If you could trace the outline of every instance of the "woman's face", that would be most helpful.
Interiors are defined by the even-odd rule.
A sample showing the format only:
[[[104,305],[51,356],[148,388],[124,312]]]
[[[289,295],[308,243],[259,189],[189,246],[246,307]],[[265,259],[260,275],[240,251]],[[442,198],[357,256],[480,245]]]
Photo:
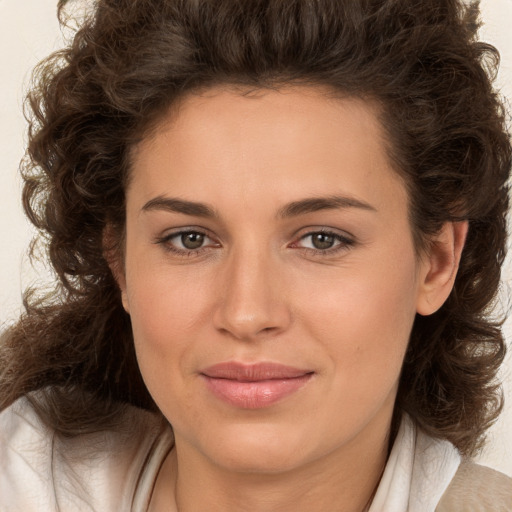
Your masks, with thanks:
[[[279,472],[351,452],[359,454],[385,445],[402,362],[419,302],[425,301],[423,281],[428,269],[416,258],[409,219],[406,189],[387,159],[382,132],[372,105],[355,99],[329,99],[316,88],[291,88],[243,96],[233,90],[217,88],[199,96],[189,96],[134,153],[132,180],[127,191],[127,227],[124,275],[120,277],[124,305],[131,317],[138,360],[147,388],[175,431],[177,447],[194,458],[239,471]]]

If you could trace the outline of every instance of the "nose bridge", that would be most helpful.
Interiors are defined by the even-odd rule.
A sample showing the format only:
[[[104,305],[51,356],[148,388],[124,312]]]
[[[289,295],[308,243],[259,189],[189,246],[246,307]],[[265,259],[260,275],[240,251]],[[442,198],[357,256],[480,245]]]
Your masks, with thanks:
[[[286,327],[289,320],[289,314],[279,275],[278,260],[269,249],[258,245],[248,243],[242,247],[234,248],[227,258],[221,277],[220,295],[217,309],[214,318],[217,328],[229,332],[238,339],[249,339],[261,333],[278,332]]]

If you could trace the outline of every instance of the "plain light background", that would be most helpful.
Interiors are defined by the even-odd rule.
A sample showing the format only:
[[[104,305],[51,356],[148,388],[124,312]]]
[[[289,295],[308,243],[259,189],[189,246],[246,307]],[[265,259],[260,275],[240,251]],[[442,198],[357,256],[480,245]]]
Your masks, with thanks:
[[[17,174],[17,169],[24,152],[26,126],[22,113],[23,98],[29,83],[31,70],[36,63],[64,43],[56,18],[56,0],[0,0],[0,237],[0,327],[13,321],[21,310],[21,291],[28,285],[48,279],[48,272],[43,268],[32,269],[26,254],[26,250],[33,233],[23,215],[20,200],[20,180]],[[508,99],[508,111],[512,114],[512,14],[512,0],[482,0],[481,6],[484,24],[480,38],[495,45],[501,51],[502,63],[496,88]],[[486,449],[479,458],[480,462],[512,475],[512,354],[509,353],[502,374],[506,397],[506,408],[500,419],[490,432]],[[512,254],[504,270],[503,285],[505,297],[508,289],[512,289]],[[512,318],[504,326],[508,342],[512,344]],[[512,290],[509,295],[512,302]]]

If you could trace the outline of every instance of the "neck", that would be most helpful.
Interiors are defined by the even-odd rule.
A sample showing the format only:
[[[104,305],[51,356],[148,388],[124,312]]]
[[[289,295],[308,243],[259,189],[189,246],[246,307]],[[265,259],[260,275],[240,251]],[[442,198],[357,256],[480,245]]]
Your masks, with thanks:
[[[201,510],[212,512],[267,512],[271,510],[277,512],[323,512],[330,509],[339,512],[363,512],[368,510],[380,480],[388,456],[389,440],[389,425],[384,431],[372,428],[363,438],[359,436],[336,452],[289,471],[269,474],[253,473],[242,473],[227,470],[195,455],[185,442],[177,438],[176,449],[172,451],[165,462],[155,489],[151,512],[190,512]]]

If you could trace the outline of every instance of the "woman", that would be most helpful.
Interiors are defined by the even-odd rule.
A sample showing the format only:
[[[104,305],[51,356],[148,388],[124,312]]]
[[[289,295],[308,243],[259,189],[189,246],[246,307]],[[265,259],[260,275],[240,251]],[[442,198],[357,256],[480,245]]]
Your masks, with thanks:
[[[28,157],[23,166],[25,210],[45,241],[59,282],[52,296],[27,295],[27,312],[4,337],[1,350],[1,445],[0,502],[5,510],[296,511],[378,511],[510,510],[511,479],[469,462],[502,407],[495,376],[506,352],[499,322],[487,314],[498,287],[506,239],[507,186],[512,154],[501,107],[486,72],[496,66],[497,51],[475,40],[478,10],[454,0],[403,1],[279,0],[100,0],[69,47],[41,64],[29,100],[32,113]]]

